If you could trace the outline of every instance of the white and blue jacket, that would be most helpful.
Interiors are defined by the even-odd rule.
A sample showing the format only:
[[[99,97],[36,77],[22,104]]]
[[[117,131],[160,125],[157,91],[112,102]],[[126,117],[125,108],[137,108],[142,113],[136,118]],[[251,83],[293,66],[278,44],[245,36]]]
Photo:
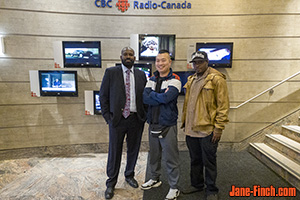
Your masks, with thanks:
[[[143,98],[144,104],[148,104],[147,121],[150,124],[152,121],[152,111],[153,107],[158,106],[160,107],[159,124],[165,126],[172,126],[177,124],[178,115],[177,100],[179,94],[181,89],[181,82],[179,76],[173,73],[171,68],[167,77],[163,77],[163,80],[160,93],[155,92],[156,83],[159,74],[158,71],[155,71],[153,76],[149,79],[144,90],[143,94]],[[167,92],[165,92],[167,88],[169,88]]]

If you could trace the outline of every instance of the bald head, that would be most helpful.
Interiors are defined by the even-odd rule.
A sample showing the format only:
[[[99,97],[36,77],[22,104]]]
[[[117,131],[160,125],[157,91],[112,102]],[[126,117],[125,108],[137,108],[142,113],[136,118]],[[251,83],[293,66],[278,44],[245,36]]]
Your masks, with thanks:
[[[124,47],[121,51],[121,55],[127,50],[133,51],[133,53],[135,53],[133,49],[130,47]]]

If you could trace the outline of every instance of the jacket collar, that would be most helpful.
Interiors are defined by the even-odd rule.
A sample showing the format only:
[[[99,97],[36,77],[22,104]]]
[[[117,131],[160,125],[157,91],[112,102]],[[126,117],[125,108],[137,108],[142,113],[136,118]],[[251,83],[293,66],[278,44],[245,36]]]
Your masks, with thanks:
[[[170,71],[169,74],[165,77],[161,77],[165,80],[170,79],[173,75],[172,67],[171,69],[170,67]],[[159,76],[159,73],[160,72],[156,71],[153,73],[156,78],[160,77]]]
[[[211,80],[217,75],[223,77],[225,80],[226,78],[226,76],[222,73],[213,68],[209,67],[208,68],[204,73],[205,74],[206,74],[205,80]],[[197,78],[197,74],[196,73],[191,76],[190,77],[191,80],[193,80]]]
[[[127,67],[122,64],[121,63],[123,73],[127,73],[125,72],[129,69]],[[132,66],[133,67],[129,70],[133,73],[134,73],[134,66]]]

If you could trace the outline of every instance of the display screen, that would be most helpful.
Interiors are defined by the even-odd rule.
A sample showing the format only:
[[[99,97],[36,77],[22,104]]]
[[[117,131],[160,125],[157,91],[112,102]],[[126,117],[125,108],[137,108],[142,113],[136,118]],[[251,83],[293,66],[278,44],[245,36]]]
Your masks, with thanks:
[[[186,83],[189,76],[195,74],[195,71],[179,71],[177,72],[173,72],[176,74],[180,77],[180,82],[181,80],[182,86],[181,93],[179,94],[184,95],[185,95],[185,89],[183,88]]]
[[[231,68],[232,66],[232,57],[233,43],[196,43],[196,51],[203,51],[207,53],[208,55],[209,62],[209,66],[218,68],[216,67]]]
[[[147,80],[152,76],[152,64],[137,63],[139,64],[134,64],[134,67],[142,71],[146,74]]]
[[[63,41],[64,66],[65,67],[75,68],[80,67],[88,67],[101,68],[101,42],[99,41]]]
[[[145,34],[139,34],[139,60],[155,60],[155,58],[160,50],[164,49],[169,51],[170,53],[171,59],[174,60],[175,58],[175,35],[165,35]]]
[[[77,83],[77,71],[44,71],[40,70],[39,73],[40,88],[41,96],[78,96]]]
[[[100,100],[100,96],[99,91],[94,91],[94,114],[101,114],[101,109]]]

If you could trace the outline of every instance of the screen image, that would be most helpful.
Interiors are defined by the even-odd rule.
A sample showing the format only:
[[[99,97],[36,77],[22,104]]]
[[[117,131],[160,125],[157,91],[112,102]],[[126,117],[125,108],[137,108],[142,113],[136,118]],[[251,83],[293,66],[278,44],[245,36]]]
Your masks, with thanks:
[[[174,71],[176,72],[172,72],[176,74],[180,77],[181,84],[182,82],[182,86],[181,90],[180,95],[185,95],[185,91],[184,88],[183,88],[186,83],[189,76],[194,74],[196,72],[194,71],[177,71],[179,72]]]
[[[214,67],[223,67],[228,68],[232,67],[232,57],[233,43],[197,43],[196,46],[196,51],[203,51],[207,53],[208,55],[209,62],[209,66]]]
[[[140,56],[145,57],[153,57],[157,56],[158,52],[159,37],[155,36],[145,36],[141,42],[141,52]]]
[[[146,74],[147,80],[152,76],[152,64],[147,64],[137,63],[139,64],[134,64],[134,67],[142,71]]]
[[[85,42],[77,41],[64,41],[63,44],[64,63],[64,67],[93,67],[97,68],[97,67],[101,68],[101,42],[99,41],[83,41]]]
[[[159,50],[164,49],[168,50],[170,53],[171,59],[174,60],[175,58],[175,35],[158,35],[150,34],[152,35],[146,34],[140,34],[139,37],[139,59],[142,60],[154,60],[157,55],[159,51]]]
[[[40,87],[41,96],[78,96],[77,85],[77,72],[75,71],[39,71],[39,75]]]
[[[101,114],[101,109],[100,100],[100,96],[99,91],[94,91],[94,114]]]

